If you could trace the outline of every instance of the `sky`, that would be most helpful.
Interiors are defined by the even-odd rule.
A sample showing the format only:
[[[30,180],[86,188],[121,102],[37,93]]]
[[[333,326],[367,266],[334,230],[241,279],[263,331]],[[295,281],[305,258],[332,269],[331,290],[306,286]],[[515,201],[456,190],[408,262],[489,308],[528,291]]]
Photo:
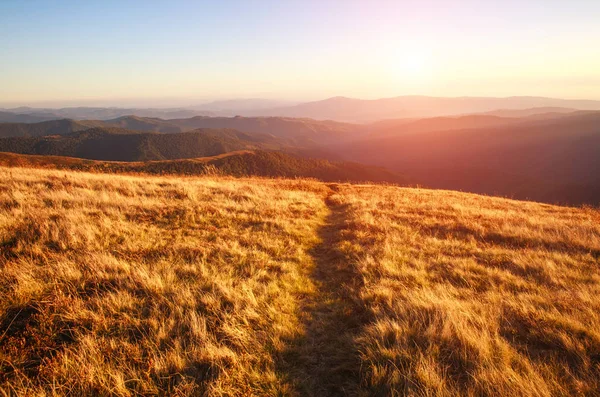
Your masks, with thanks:
[[[501,96],[528,95],[580,99],[600,99],[600,0],[515,0],[493,1],[480,0],[362,1],[343,0],[227,1],[72,1],[0,0],[0,107],[27,105],[38,106],[111,105],[186,106],[213,100],[256,97],[302,101],[344,96],[369,99],[407,95],[454,96]]]

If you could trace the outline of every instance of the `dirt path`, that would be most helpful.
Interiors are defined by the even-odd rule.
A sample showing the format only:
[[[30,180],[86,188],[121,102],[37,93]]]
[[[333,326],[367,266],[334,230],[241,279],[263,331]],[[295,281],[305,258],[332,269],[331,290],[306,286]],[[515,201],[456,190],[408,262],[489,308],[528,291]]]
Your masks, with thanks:
[[[299,315],[304,327],[304,336],[293,341],[283,356],[282,370],[293,384],[299,395],[306,396],[359,396],[360,364],[355,338],[365,321],[366,315],[356,296],[361,286],[361,281],[353,266],[338,249],[338,245],[342,238],[341,233],[345,226],[348,215],[347,206],[338,202],[335,198],[337,185],[331,184],[331,191],[326,199],[329,212],[322,227],[318,231],[321,242],[310,251],[314,264],[314,270],[309,274],[316,288],[316,294],[304,298]]]

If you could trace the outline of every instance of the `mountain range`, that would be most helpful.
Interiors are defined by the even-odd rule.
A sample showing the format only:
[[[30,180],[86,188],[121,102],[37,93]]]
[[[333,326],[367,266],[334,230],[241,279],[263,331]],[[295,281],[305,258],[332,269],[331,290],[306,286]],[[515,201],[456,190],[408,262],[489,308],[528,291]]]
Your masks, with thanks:
[[[93,120],[108,120],[129,115],[165,119],[188,118],[199,116],[217,116],[230,117],[238,115],[251,117],[262,116],[273,116],[366,123],[386,119],[432,117],[494,112],[505,112],[497,115],[511,117],[510,111],[540,108],[546,108],[546,111],[532,110],[536,113],[561,112],[572,110],[600,110],[600,101],[560,99],[540,97],[527,97],[519,96],[502,98],[488,97],[456,97],[398,96],[398,97],[375,99],[361,99],[342,97],[335,97],[317,101],[298,103],[265,99],[243,99],[211,102],[203,104],[176,108],[69,107],[60,109],[23,107],[7,109],[0,109],[0,122],[33,122],[64,118]],[[11,119],[6,113],[19,114],[20,120]],[[30,121],[24,120],[25,115],[31,117]]]
[[[67,118],[79,120],[109,120],[131,115],[142,117],[161,118],[181,118],[199,116],[206,116],[217,115],[209,111],[202,111],[185,108],[127,108],[105,107],[72,107],[53,109],[55,108],[42,108],[20,107],[18,108],[4,109],[0,109],[0,122],[36,122]]]
[[[106,161],[163,161],[211,157],[239,151],[272,152],[303,159],[358,163],[371,167],[370,180],[394,182],[399,179],[388,175],[404,175],[404,179],[426,187],[456,190],[557,203],[600,205],[600,111],[574,110],[570,107],[544,107],[506,109],[465,115],[418,118],[405,117],[384,119],[368,123],[354,123],[279,116],[259,117],[216,117],[202,116],[166,119],[130,115],[104,120],[84,120],[62,119],[31,123],[0,123],[0,151],[34,155],[55,155]],[[264,167],[284,168],[294,162],[288,159],[280,163],[275,154],[269,154],[267,163],[261,155],[236,157],[237,168],[259,175],[256,170],[261,168],[264,175],[277,175],[278,169],[264,171]],[[522,106],[538,105],[537,98],[518,98]],[[593,107],[593,100],[569,105]],[[260,166],[252,166],[258,158],[262,158]],[[357,168],[356,172],[361,175],[368,175]],[[299,175],[309,176],[305,169]]]
[[[457,190],[553,202],[584,203],[600,203],[600,112],[578,112],[553,119],[513,121],[503,124],[466,128],[454,122],[451,128],[444,128],[440,120],[431,119],[402,125],[380,137],[372,136],[354,141],[330,145],[326,149],[342,158],[367,164],[383,166],[410,176],[429,187]],[[429,130],[422,125],[429,124]]]
[[[302,117],[318,119],[327,119],[350,122],[367,122],[390,118],[418,118],[481,113],[502,110],[528,109],[535,108],[552,107],[569,108],[583,110],[600,110],[600,101],[584,100],[571,100],[536,97],[509,97],[505,98],[465,97],[453,98],[418,96],[402,96],[398,97],[369,100],[341,97],[335,97],[320,101],[303,103],[298,105],[257,111],[244,114],[250,116],[265,115],[287,117]]]
[[[168,134],[151,133],[114,128],[97,127],[61,135],[53,135],[30,137],[4,138],[0,140],[0,151],[25,154],[68,156],[96,160],[129,161],[168,160],[213,156],[238,150],[267,149],[274,150],[283,148],[283,143],[270,135],[245,133],[234,130],[227,130],[199,129],[191,132]]]

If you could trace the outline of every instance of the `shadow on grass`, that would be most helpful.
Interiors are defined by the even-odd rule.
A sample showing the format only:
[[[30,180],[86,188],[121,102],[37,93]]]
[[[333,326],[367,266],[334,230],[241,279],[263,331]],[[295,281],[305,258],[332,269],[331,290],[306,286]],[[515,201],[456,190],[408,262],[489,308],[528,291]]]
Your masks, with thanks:
[[[368,319],[368,314],[357,295],[363,283],[355,267],[338,248],[348,215],[347,205],[340,204],[332,198],[333,192],[325,201],[330,211],[323,227],[318,231],[321,242],[310,251],[315,266],[310,276],[317,289],[315,294],[306,298],[302,303],[299,315],[303,324],[303,334],[298,338],[289,342],[287,348],[278,359],[278,369],[290,382],[297,394],[307,396],[351,396],[359,394],[361,362],[355,339]]]

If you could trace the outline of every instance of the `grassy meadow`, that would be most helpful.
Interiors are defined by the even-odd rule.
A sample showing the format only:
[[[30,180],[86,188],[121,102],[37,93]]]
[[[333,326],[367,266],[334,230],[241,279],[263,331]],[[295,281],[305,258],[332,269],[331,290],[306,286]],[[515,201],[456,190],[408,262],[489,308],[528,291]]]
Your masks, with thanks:
[[[278,396],[459,395],[521,396],[596,395],[600,387],[600,211],[590,208],[571,208],[460,193],[377,185],[328,184],[311,180],[246,178],[109,175],[99,173],[0,167],[0,395],[35,396],[88,395],[117,396],[160,395],[199,396],[264,395]]]
[[[369,314],[369,323],[356,334],[356,348],[362,359],[362,379],[370,394],[387,395],[553,396],[562,395],[598,395],[600,388],[600,215],[597,210],[569,208],[452,192],[364,186],[345,186],[336,198],[348,214],[340,248],[348,258],[353,258],[357,275],[364,283],[357,296]]]

